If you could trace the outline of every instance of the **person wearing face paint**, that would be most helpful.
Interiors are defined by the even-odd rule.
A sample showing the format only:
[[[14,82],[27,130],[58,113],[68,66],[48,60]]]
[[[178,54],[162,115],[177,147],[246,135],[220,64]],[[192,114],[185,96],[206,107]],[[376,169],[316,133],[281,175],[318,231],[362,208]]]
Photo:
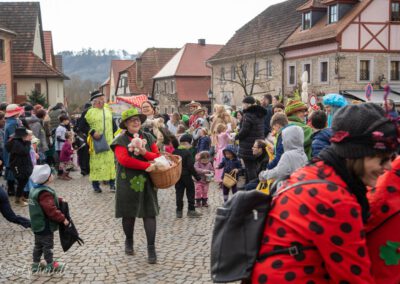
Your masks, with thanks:
[[[367,196],[367,187],[375,187],[379,176],[386,170],[391,170],[391,159],[398,148],[397,126],[385,116],[384,110],[375,104],[365,103],[363,104],[346,106],[338,110],[332,123],[333,134],[330,146],[321,151],[318,159],[296,171],[283,183],[274,199],[272,208],[267,217],[257,261],[253,269],[252,283],[265,283],[265,278],[270,283],[285,283],[291,281],[295,283],[375,283],[371,270],[371,262],[367,247],[365,226],[370,215],[370,208]],[[284,191],[289,185],[294,187]]]
[[[285,113],[289,121],[289,125],[295,125],[299,126],[303,129],[304,135],[304,149],[307,156],[310,161],[311,158],[311,152],[312,148],[311,147],[312,139],[311,139],[313,132],[312,128],[307,125],[306,123],[307,105],[299,100],[289,100],[285,108]]]

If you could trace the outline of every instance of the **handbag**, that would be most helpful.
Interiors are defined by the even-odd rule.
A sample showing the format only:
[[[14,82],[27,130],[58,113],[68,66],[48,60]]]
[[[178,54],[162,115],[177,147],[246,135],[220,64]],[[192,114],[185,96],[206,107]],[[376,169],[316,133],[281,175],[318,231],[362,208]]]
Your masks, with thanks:
[[[256,188],[256,190],[260,191],[268,195],[270,194],[270,189],[273,182],[273,180],[271,179],[268,180],[264,182],[259,181],[261,182],[259,182]]]
[[[93,145],[95,153],[97,154],[111,150],[106,140],[106,138],[104,134],[106,129],[105,126],[105,113],[103,108],[103,133],[98,140],[94,139],[93,140]]]
[[[229,174],[227,173],[224,174],[223,181],[223,185],[228,188],[231,188],[237,184],[236,173],[235,174],[232,170]]]

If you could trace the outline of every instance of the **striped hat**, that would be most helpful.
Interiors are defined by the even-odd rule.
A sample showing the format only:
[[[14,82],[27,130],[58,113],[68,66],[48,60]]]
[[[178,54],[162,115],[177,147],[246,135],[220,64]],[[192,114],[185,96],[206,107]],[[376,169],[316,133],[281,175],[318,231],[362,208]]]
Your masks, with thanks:
[[[299,100],[289,100],[285,108],[285,113],[288,117],[296,112],[304,110],[307,111],[307,105],[303,102]]]

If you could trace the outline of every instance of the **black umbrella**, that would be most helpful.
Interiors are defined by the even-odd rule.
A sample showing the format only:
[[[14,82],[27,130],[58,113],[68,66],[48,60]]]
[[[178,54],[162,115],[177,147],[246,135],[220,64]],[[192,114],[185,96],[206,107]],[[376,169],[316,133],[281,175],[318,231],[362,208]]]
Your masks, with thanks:
[[[61,245],[63,249],[64,252],[68,251],[76,241],[80,246],[85,243],[84,242],[79,236],[79,235],[75,226],[70,216],[69,211],[69,207],[67,202],[61,202],[60,205],[60,209],[61,211],[69,222],[68,226],[62,225],[64,224],[60,225],[59,232]]]

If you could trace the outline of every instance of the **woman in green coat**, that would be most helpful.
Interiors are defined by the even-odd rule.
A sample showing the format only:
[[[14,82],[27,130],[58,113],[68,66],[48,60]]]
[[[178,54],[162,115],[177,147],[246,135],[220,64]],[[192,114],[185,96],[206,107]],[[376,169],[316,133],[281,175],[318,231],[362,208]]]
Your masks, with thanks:
[[[111,146],[114,151],[117,162],[116,195],[116,218],[122,218],[122,225],[126,237],[125,244],[125,253],[129,255],[133,255],[133,237],[135,218],[143,218],[144,228],[146,233],[148,248],[148,263],[156,263],[155,241],[156,227],[156,217],[159,212],[159,207],[157,197],[157,191],[154,187],[148,173],[156,167],[149,162],[160,156],[154,137],[152,135],[141,130],[142,123],[146,120],[146,116],[142,114],[134,107],[122,113],[120,128],[126,130],[121,134],[115,138]],[[146,144],[138,149],[138,151],[130,151],[127,146],[135,136],[146,140]]]

